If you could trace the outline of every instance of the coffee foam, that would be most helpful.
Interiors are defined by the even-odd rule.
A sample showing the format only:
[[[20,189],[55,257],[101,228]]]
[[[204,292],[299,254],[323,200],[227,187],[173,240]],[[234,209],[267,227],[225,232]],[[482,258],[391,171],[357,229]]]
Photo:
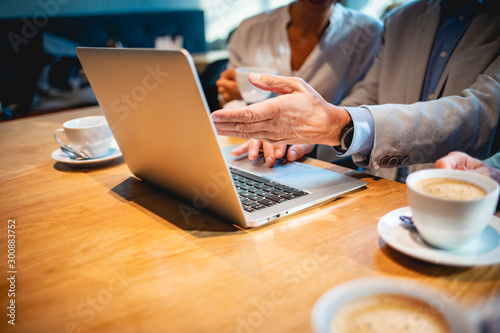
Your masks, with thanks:
[[[485,190],[479,186],[466,181],[449,178],[429,178],[418,181],[415,186],[416,189],[430,195],[436,196],[445,199],[466,201],[467,200],[473,200],[481,198],[487,194]]]
[[[332,332],[338,333],[355,332],[371,333],[382,332],[398,332],[439,333],[450,332],[449,327],[442,313],[432,306],[424,301],[406,296],[395,294],[377,294],[360,298],[349,302],[339,308],[332,320],[330,328]]]

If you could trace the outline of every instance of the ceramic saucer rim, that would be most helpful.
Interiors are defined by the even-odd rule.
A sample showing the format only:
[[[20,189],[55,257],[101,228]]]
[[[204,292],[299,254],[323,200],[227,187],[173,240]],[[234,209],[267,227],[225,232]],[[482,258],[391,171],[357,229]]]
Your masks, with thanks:
[[[93,159],[78,160],[74,160],[69,157],[59,148],[53,151],[51,157],[55,160],[62,163],[74,165],[90,165],[103,164],[111,161],[122,156],[121,151],[115,141],[111,145],[109,149],[113,151],[102,157]]]
[[[417,242],[410,238],[411,230],[406,229],[400,225],[398,216],[403,215],[411,215],[410,207],[406,206],[391,211],[383,216],[379,221],[377,226],[380,237],[391,247],[398,251],[411,257],[425,261],[443,265],[465,267],[488,265],[492,265],[500,263],[500,243],[496,244],[495,248],[487,253],[475,254],[461,254],[451,251],[441,250],[426,244],[421,240]],[[488,226],[500,233],[500,217],[493,216]],[[397,233],[402,237],[408,236],[403,240],[393,236]],[[407,242],[413,242],[412,246]]]

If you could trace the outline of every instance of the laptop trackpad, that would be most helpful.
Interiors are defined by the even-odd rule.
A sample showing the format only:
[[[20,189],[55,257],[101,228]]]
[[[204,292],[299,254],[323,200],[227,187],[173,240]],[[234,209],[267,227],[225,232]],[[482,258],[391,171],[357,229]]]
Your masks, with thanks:
[[[347,177],[337,173],[297,162],[287,162],[283,160],[279,160],[277,164],[272,168],[266,167],[264,158],[260,157],[253,161],[249,160],[246,154],[239,157],[230,156],[229,151],[236,146],[223,148],[223,153],[227,164],[267,178],[269,178],[281,183],[305,190],[322,189],[326,187],[330,187],[341,183],[345,183]]]

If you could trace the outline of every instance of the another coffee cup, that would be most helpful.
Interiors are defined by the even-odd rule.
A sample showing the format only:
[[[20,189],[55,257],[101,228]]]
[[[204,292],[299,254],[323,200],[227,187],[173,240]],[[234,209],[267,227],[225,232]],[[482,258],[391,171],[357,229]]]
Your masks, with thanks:
[[[412,219],[419,233],[426,242],[433,246],[445,249],[454,249],[468,244],[481,234],[490,221],[497,205],[499,196],[499,186],[495,181],[488,177],[476,173],[458,170],[436,169],[427,169],[415,172],[409,175],[406,180],[407,188],[407,200],[412,213]]]
[[[271,74],[277,74],[276,70],[272,68],[262,67],[238,67],[236,70],[236,79],[240,93],[244,101],[249,104],[259,102],[264,100],[268,98],[271,94],[271,92],[262,90],[256,87],[249,81],[248,76],[250,73]]]
[[[80,154],[84,154],[91,158],[97,158],[105,156],[108,153],[113,136],[109,126],[104,116],[89,116],[87,117],[77,118],[65,122],[62,128],[57,129],[54,133],[54,138],[59,144]],[[68,143],[63,142],[59,137],[59,133],[64,133],[68,142]]]
[[[480,317],[475,313],[467,310],[457,303],[443,302],[441,296],[437,291],[421,286],[410,280],[376,277],[371,277],[349,281],[332,288],[320,297],[313,308],[311,318],[314,333],[376,332],[409,332],[413,333],[426,332],[453,332],[476,333],[479,325]]]

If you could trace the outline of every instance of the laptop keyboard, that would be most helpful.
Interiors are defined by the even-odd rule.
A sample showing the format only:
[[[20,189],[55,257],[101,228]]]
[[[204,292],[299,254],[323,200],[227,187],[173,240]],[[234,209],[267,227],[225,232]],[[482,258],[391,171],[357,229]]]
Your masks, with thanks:
[[[242,170],[229,167],[230,171],[242,204],[244,210],[248,212],[252,212],[300,197],[307,195],[309,194],[301,190],[260,177],[246,172]]]

